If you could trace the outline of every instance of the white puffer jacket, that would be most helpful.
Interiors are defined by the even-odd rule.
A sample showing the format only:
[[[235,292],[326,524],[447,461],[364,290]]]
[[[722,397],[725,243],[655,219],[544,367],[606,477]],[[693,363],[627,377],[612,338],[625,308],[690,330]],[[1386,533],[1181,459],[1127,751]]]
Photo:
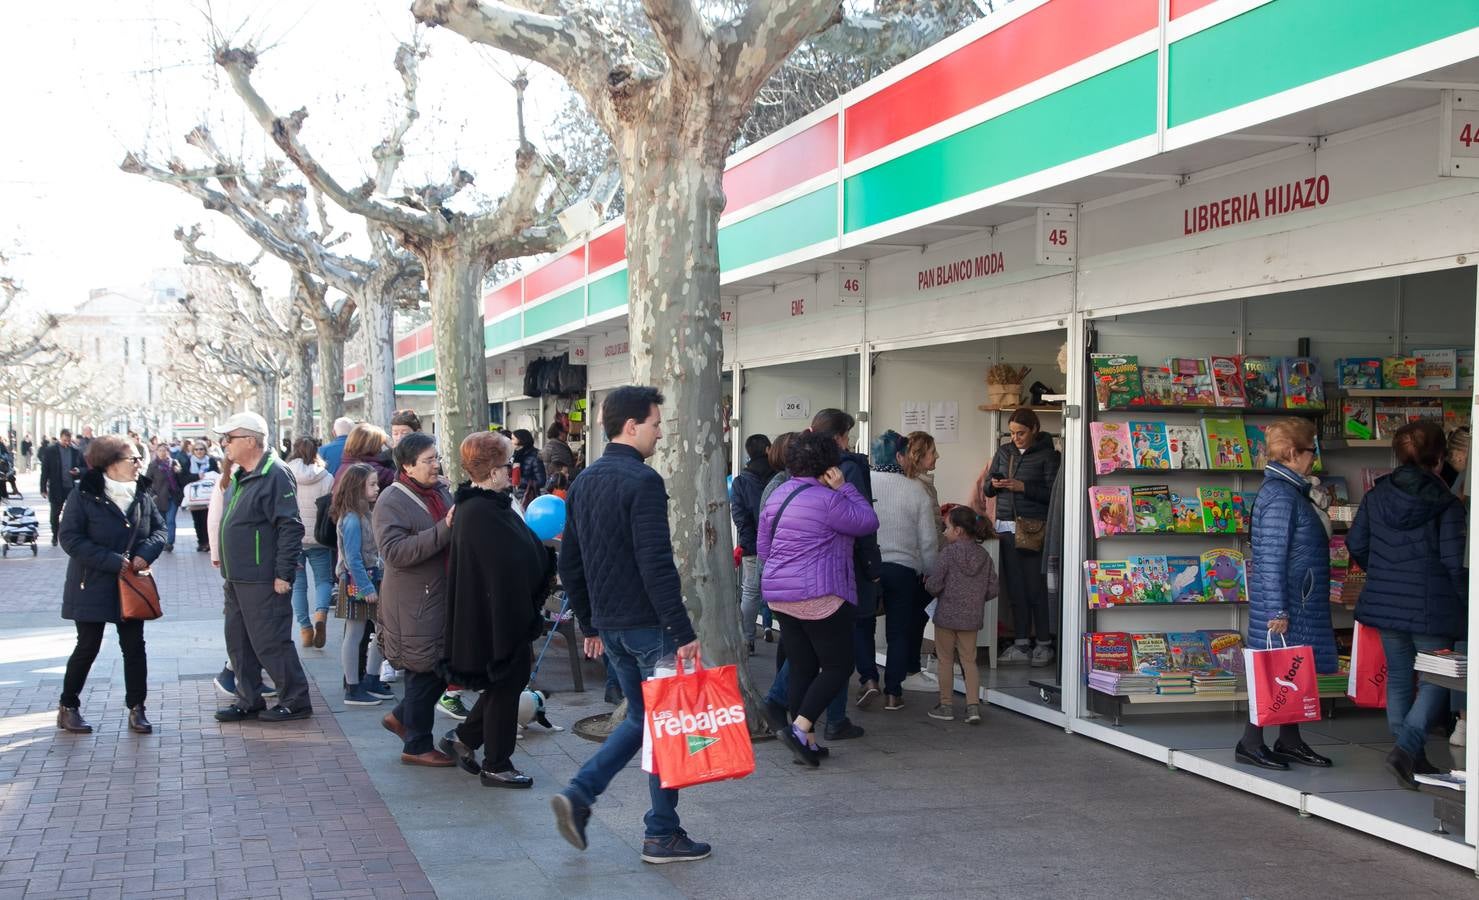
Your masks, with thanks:
[[[314,539],[317,511],[316,501],[321,497],[332,493],[333,478],[322,461],[318,460],[311,465],[305,464],[302,460],[294,459],[287,464],[297,483],[297,503],[304,530],[303,547],[316,547],[320,546]]]

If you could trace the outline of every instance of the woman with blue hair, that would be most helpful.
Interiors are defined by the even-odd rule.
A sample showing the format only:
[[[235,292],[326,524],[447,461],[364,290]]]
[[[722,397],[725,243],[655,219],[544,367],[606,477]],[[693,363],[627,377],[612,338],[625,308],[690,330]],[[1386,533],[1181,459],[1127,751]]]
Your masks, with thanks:
[[[882,558],[881,589],[886,618],[885,629],[887,647],[884,680],[885,710],[903,709],[902,694],[905,677],[921,671],[920,650],[927,618],[924,611],[931,599],[922,580],[933,564],[938,551],[938,512],[922,483],[903,472],[908,441],[896,431],[889,430],[875,438],[869,450],[876,512],[879,520],[878,540]]]

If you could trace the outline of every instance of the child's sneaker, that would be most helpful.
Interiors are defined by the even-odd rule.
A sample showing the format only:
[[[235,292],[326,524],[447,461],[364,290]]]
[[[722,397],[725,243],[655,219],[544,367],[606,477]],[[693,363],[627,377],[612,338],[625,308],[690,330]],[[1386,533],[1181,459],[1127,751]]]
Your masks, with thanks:
[[[458,721],[465,721],[469,714],[459,695],[449,692],[443,694],[437,705],[438,711]]]
[[[926,714],[932,718],[940,720],[950,721],[954,719],[953,708],[953,704],[939,703]]]
[[[391,664],[387,661],[382,661],[379,678],[383,682],[388,684],[399,680],[399,674]]]
[[[976,725],[981,723],[982,719],[980,713],[978,704],[969,704],[966,708],[966,715],[964,720],[966,724]]]

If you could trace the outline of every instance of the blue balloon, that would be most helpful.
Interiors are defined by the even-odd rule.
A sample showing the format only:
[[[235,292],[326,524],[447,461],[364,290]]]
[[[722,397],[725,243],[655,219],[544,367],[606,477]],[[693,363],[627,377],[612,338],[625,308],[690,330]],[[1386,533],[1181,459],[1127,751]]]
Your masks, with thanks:
[[[726,491],[732,493],[732,489],[734,477],[733,475],[728,475],[726,478]]]
[[[563,532],[566,521],[566,505],[563,499],[554,495],[542,495],[533,500],[525,511],[525,520],[527,524],[541,540],[551,540]]]

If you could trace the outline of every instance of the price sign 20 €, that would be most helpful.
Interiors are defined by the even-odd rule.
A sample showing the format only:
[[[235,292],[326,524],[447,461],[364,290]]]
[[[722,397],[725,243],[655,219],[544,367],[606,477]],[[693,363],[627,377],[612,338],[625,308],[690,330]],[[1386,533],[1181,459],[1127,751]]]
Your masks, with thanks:
[[[1075,210],[1059,208],[1039,208],[1037,215],[1037,260],[1040,265],[1073,265],[1077,250],[1077,219]]]

